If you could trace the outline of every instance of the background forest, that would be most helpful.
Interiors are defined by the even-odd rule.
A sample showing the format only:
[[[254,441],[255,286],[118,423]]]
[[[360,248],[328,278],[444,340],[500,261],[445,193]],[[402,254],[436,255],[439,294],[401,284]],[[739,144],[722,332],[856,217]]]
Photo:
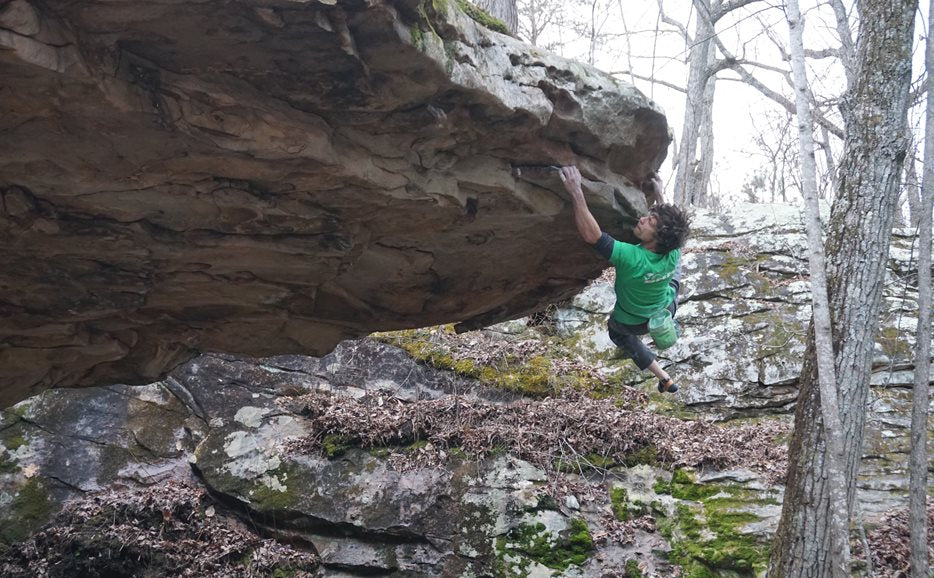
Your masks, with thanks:
[[[587,62],[635,85],[663,107],[675,132],[675,142],[662,169],[668,196],[696,206],[715,208],[742,202],[802,203],[798,165],[799,154],[788,30],[783,4],[758,0],[673,2],[658,0],[528,0],[508,1],[482,0],[475,3],[508,20],[513,9],[518,38],[570,58]],[[852,2],[814,2],[801,7],[806,23],[804,38],[810,100],[815,120],[819,198],[833,199],[836,169],[843,146],[844,125],[840,105],[855,64],[852,57],[857,30],[856,5]],[[908,122],[912,163],[905,163],[900,194],[898,219],[916,225],[920,209],[920,174],[925,97],[923,57],[927,6],[918,6],[912,51],[913,71]]]

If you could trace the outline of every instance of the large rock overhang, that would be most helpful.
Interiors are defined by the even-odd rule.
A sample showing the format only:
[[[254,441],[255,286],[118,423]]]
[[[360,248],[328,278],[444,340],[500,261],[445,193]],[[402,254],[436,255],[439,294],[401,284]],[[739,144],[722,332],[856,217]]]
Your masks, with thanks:
[[[554,170],[527,168],[577,163],[585,174],[590,205],[603,228],[623,239],[645,204],[637,184],[665,158],[671,135],[662,110],[634,88],[584,65],[558,57],[477,25],[451,1],[205,0],[194,2],[6,0],[0,9],[0,408],[50,387],[151,382],[202,350],[256,356],[289,353],[323,354],[344,338],[381,330],[454,322],[467,329],[526,314],[575,294],[605,266],[578,237],[566,196]]]

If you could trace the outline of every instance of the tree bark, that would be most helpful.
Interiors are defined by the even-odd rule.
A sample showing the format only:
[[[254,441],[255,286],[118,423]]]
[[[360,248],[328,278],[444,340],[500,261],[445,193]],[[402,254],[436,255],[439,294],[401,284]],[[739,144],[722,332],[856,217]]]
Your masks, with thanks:
[[[680,144],[673,195],[673,202],[680,206],[702,206],[699,201],[706,197],[706,190],[709,185],[709,173],[705,179],[703,174],[706,166],[713,166],[705,161],[704,156],[712,157],[712,148],[705,148],[701,143],[702,133],[706,139],[711,130],[714,87],[715,78],[708,73],[713,47],[714,26],[705,15],[710,13],[711,7],[707,0],[694,0],[699,12],[695,27],[694,42],[689,52],[688,63],[689,70],[685,102],[685,115]]]
[[[934,79],[929,73],[926,81],[927,91],[926,120],[924,146],[924,166],[921,190],[921,201],[919,227],[919,243],[918,284],[919,306],[912,405],[909,496],[910,558],[911,576],[928,576],[930,571],[928,558],[927,495],[927,479],[928,461],[926,448],[930,374],[931,370],[931,313],[932,291],[931,287],[932,211],[934,204],[934,98],[931,91],[934,87]],[[931,71],[934,66],[934,40],[929,33],[926,42],[926,68]],[[934,0],[930,0],[929,9],[929,30],[934,21]]]
[[[831,320],[827,291],[827,279],[817,190],[815,150],[809,100],[809,84],[806,76],[803,37],[804,23],[797,0],[786,0],[786,16],[789,28],[793,82],[796,96],[802,193],[805,201],[804,215],[810,251],[809,262],[813,309],[812,328],[815,344],[819,394],[826,452],[824,456],[830,503],[831,518],[829,527],[830,539],[831,577],[845,578],[849,573],[848,512],[846,506],[845,481],[843,473],[843,445],[841,437],[842,426],[839,412]]]
[[[834,358],[842,427],[847,512],[851,512],[856,493],[856,479],[863,438],[873,344],[880,306],[883,277],[898,196],[898,183],[907,148],[905,134],[910,80],[914,14],[917,3],[913,0],[863,0],[860,5],[860,24],[855,81],[844,112],[847,125],[839,188],[831,215],[826,250],[828,257],[828,287],[834,342],[838,347]],[[814,337],[809,335],[800,384],[782,515],[772,549],[769,576],[782,577],[831,576],[832,509],[830,481],[826,475],[825,444]]]
[[[911,140],[911,145],[909,151],[908,162],[906,163],[903,193],[908,205],[908,215],[905,222],[912,227],[917,227],[920,221],[922,208],[921,185],[916,172],[914,159],[916,158],[918,146],[917,142],[913,137],[913,131],[909,128],[908,135]],[[925,136],[924,142],[920,145],[926,147],[927,136]],[[926,130],[934,130],[927,127]]]
[[[509,31],[514,35],[518,32],[518,16],[516,0],[471,0],[474,4],[485,11],[492,16],[504,22]]]

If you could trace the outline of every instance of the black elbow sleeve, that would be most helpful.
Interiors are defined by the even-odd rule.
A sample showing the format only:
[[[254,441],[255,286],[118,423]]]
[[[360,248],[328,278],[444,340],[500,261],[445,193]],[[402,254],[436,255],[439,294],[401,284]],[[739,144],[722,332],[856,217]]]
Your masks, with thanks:
[[[591,246],[601,255],[608,260],[612,257],[612,252],[615,240],[610,235],[605,232],[602,232],[600,239]]]

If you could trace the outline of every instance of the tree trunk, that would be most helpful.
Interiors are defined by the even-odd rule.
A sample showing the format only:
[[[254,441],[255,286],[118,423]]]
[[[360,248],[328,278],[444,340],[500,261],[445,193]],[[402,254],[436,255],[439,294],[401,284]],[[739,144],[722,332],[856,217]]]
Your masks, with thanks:
[[[934,78],[929,74],[926,80],[927,92],[926,120],[924,146],[924,164],[919,221],[919,275],[918,284],[919,306],[912,405],[909,498],[910,558],[912,576],[929,576],[927,510],[927,478],[928,462],[926,446],[931,362],[931,312],[932,292],[931,288],[932,210],[934,203],[934,112],[934,99],[931,92],[934,88]],[[926,68],[931,71],[934,66],[934,40],[929,33],[926,42]],[[934,24],[934,0],[931,0],[929,7],[929,27]]]
[[[912,227],[917,227],[920,221],[922,208],[921,193],[921,186],[917,174],[914,161],[917,157],[917,151],[919,144],[914,138],[913,132],[909,126],[908,136],[911,140],[910,151],[906,165],[905,174],[905,179],[903,190],[908,206],[908,218],[904,221]],[[921,145],[926,147],[927,135],[923,144]],[[934,130],[927,127],[926,130]],[[927,154],[926,148],[924,153]]]
[[[516,0],[471,0],[474,4],[485,11],[492,16],[504,22],[509,31],[514,35],[518,32],[518,16]]]
[[[710,197],[710,185],[713,166],[714,135],[713,130],[713,112],[715,92],[717,79],[715,75],[709,75],[703,93],[703,98],[697,120],[700,124],[697,144],[699,155],[696,166],[689,182],[693,206],[708,207],[712,205]],[[716,57],[716,51],[714,43],[710,42],[707,49],[706,65],[705,69],[709,71],[713,69]]]
[[[823,144],[823,150],[825,159],[827,179],[830,181],[829,191],[833,191],[837,189],[837,175],[836,166],[831,146],[830,134],[826,127],[821,127]],[[820,198],[825,199],[827,196],[827,189],[821,191]]]
[[[707,0],[695,0],[695,5],[704,5],[698,11],[693,45],[690,50],[688,61],[689,70],[685,102],[685,115],[677,164],[673,196],[673,201],[676,205],[685,206],[698,205],[697,201],[706,196],[706,189],[709,184],[709,173],[706,180],[702,178],[705,165],[704,155],[712,158],[713,151],[700,146],[701,137],[710,133],[709,123],[712,123],[713,89],[708,90],[708,84],[714,82],[709,73],[710,57],[714,49],[712,38],[714,31],[713,24],[704,16],[711,11]],[[698,159],[699,153],[703,157]]]
[[[843,445],[841,437],[842,426],[838,406],[831,319],[827,291],[827,277],[818,199],[815,150],[809,100],[809,85],[806,75],[803,36],[804,23],[797,0],[786,0],[786,16],[789,26],[792,69],[797,111],[802,194],[805,201],[804,214],[810,251],[809,266],[812,291],[812,331],[814,337],[824,440],[826,452],[824,456],[830,503],[830,552],[832,576],[836,578],[846,578],[849,573],[848,512],[846,506],[845,481],[843,471]]]
[[[915,0],[862,0],[856,78],[844,112],[847,128],[837,196],[833,207],[827,239],[828,271],[828,290],[835,343],[838,347],[834,358],[842,428],[847,512],[851,512],[856,493],[855,483],[862,446],[874,336],[879,313],[883,277],[898,196],[898,182],[906,152],[905,134],[910,76]],[[825,449],[814,336],[809,336],[801,378],[781,521],[773,543],[769,575],[776,577],[831,576],[831,493],[826,472]]]

